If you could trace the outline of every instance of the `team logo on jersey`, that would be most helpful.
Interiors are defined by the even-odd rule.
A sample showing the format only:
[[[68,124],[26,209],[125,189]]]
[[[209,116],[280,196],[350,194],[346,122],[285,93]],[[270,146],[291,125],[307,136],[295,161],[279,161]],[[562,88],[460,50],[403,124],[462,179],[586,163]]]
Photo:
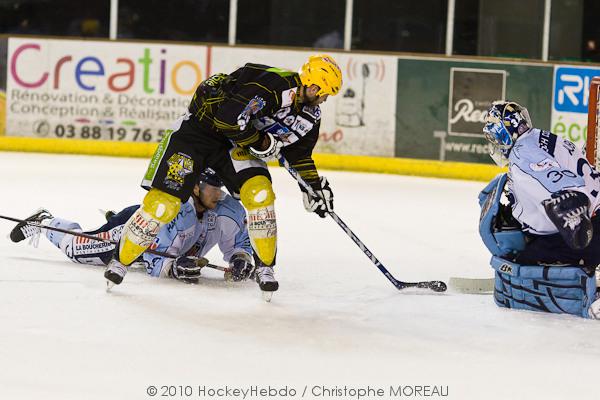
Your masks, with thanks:
[[[556,161],[549,158],[547,158],[537,163],[530,163],[530,168],[532,171],[539,172],[544,171],[550,169],[554,167],[559,167],[559,165]]]
[[[275,117],[281,120],[283,119],[290,113],[291,109],[290,107],[285,107],[283,108],[282,108],[275,113]]]
[[[290,126],[294,123],[295,119],[295,117],[294,115],[290,115],[286,117],[283,119],[283,123],[288,126]]]
[[[242,112],[238,116],[237,121],[239,126],[241,130],[245,130],[247,125],[250,120],[251,115],[257,114],[260,110],[264,108],[267,102],[261,97],[255,96],[246,106]]]
[[[282,92],[281,98],[282,98],[281,104],[282,108],[291,106],[294,102],[296,96],[297,88],[293,88]]]
[[[164,181],[165,184],[168,188],[177,190],[183,186],[185,177],[186,176],[192,173],[194,163],[189,155],[180,152],[172,155],[167,161],[168,167],[167,175]]]
[[[321,111],[319,106],[304,106],[302,110],[305,113],[311,117],[316,121],[318,121],[321,117]]]
[[[312,130],[314,124],[309,121],[301,116],[297,116],[295,121],[292,126],[292,129],[297,132],[302,133],[300,134],[305,135]]]
[[[211,213],[208,214],[207,219],[207,226],[208,230],[214,230],[216,225],[217,216],[216,214],[211,212]]]

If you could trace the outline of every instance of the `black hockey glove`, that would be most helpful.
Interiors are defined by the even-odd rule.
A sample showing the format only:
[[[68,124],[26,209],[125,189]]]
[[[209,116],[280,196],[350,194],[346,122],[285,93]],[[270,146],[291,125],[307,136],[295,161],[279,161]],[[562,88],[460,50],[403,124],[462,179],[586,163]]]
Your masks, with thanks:
[[[205,258],[195,258],[183,256],[175,259],[171,268],[170,275],[175,279],[182,281],[186,283],[198,283],[201,273],[201,269],[208,264],[208,260]]]
[[[231,270],[231,277],[233,281],[241,281],[245,280],[252,275],[255,267],[252,263],[252,258],[246,253],[238,253],[233,255],[229,262]]]
[[[327,213],[333,211],[333,201],[334,195],[326,178],[321,175],[319,185],[316,189],[313,185],[313,189],[318,197],[311,196],[303,187],[301,187],[303,194],[303,200],[304,206],[307,211],[316,213],[320,217],[324,219]]]
[[[579,250],[588,246],[593,236],[593,227],[589,215],[589,198],[583,193],[575,191],[564,190],[553,194],[551,199],[544,200],[542,203],[549,218],[554,224],[569,247],[575,250]]]
[[[261,143],[260,142],[261,147],[260,149],[250,146],[248,150],[252,156],[266,162],[271,160],[275,160],[279,158],[280,152],[283,146],[283,142],[277,139],[270,133],[267,131]]]

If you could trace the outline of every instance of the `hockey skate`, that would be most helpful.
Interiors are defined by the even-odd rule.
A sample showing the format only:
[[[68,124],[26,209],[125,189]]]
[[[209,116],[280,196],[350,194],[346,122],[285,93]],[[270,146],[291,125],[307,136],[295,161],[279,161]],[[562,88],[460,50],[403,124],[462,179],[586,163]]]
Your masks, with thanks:
[[[256,268],[255,273],[255,278],[262,292],[263,299],[268,302],[270,302],[273,294],[273,292],[277,291],[279,286],[278,281],[274,278],[274,274],[273,267],[261,265]]]
[[[16,243],[20,242],[30,237],[30,243],[35,247],[37,247],[42,228],[40,226],[44,220],[51,219],[53,218],[52,214],[48,211],[42,208],[41,208],[22,222],[18,223],[12,230],[9,236],[12,241]]]
[[[123,279],[127,272],[127,267],[122,264],[113,257],[108,264],[104,273],[104,276],[107,281],[107,291],[109,291],[113,286],[122,283]]]

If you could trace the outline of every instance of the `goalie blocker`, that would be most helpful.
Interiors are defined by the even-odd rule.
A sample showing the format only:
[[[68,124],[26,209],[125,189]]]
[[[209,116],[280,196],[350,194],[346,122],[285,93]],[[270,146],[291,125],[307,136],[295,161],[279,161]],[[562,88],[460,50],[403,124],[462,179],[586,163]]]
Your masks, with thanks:
[[[560,233],[539,237],[526,237],[517,221],[513,219],[509,206],[504,205],[500,202],[507,178],[506,174],[501,174],[489,183],[479,196],[481,211],[479,230],[482,240],[492,255],[490,263],[495,272],[494,293],[495,303],[501,307],[534,311],[571,314],[587,318],[599,318],[600,300],[596,301],[597,291],[594,270],[600,256],[600,235],[587,237],[587,232],[593,225],[598,233],[600,229],[599,217],[592,218],[589,226],[584,222],[582,227],[584,232],[575,243],[565,243],[563,227],[558,228]],[[570,202],[565,202],[559,213],[565,215],[570,212],[564,206]],[[566,200],[572,200],[573,196],[566,196]],[[557,219],[554,213],[550,220]],[[571,227],[570,232],[579,231]],[[553,205],[556,211],[556,200]],[[576,208],[582,206],[578,202]],[[553,207],[549,203],[548,210]],[[560,193],[558,198],[565,193]],[[561,265],[555,264],[562,261]]]

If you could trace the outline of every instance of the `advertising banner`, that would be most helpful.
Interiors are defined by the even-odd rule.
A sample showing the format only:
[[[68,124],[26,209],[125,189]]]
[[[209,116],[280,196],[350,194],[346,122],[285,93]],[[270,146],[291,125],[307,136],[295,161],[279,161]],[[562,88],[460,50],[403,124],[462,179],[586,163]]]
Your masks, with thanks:
[[[6,117],[6,76],[7,46],[8,38],[0,38],[0,136],[5,135]]]
[[[206,77],[209,54],[206,46],[166,45],[161,44],[68,40],[54,40],[30,38],[9,38],[8,43],[6,102],[7,116],[6,135],[78,139],[155,142],[160,140],[178,116],[185,112],[196,86]]]
[[[448,125],[447,132],[449,136],[478,137],[483,137],[482,126],[486,113],[493,101],[505,98],[506,70],[492,70],[465,68],[450,68],[450,95],[448,113]]]
[[[503,99],[515,101],[528,108],[536,127],[546,129],[550,128],[550,119],[553,67],[541,64],[486,62],[474,62],[463,60],[400,58],[398,62],[396,125],[396,156],[400,157],[468,162],[492,163],[489,153],[489,146],[482,133],[485,115],[492,101]]]
[[[571,141],[580,147],[584,147],[587,136],[587,121],[589,88],[591,80],[594,76],[600,76],[600,68],[594,68],[571,66],[566,66],[556,65],[554,71],[554,84],[552,108],[552,132]]]
[[[394,157],[395,142],[395,120],[396,102],[395,91],[397,75],[397,57],[377,55],[331,53],[342,70],[343,76],[343,86],[341,91],[336,97],[330,97],[322,106],[322,117],[320,137],[314,152]],[[215,47],[212,51],[212,73],[222,72],[229,73],[247,63],[258,63],[294,71],[298,71],[302,65],[314,52],[285,50]]]

